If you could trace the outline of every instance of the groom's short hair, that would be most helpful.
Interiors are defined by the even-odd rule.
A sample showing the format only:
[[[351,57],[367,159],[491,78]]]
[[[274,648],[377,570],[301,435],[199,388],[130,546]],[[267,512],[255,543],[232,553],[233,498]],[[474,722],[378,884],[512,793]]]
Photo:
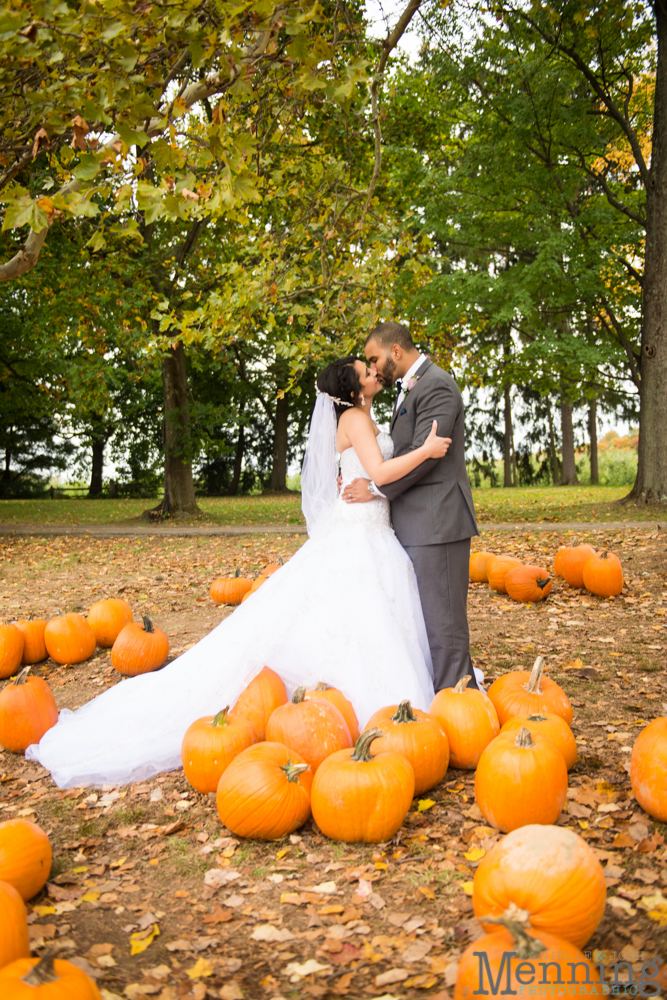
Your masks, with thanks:
[[[414,343],[408,330],[404,325],[394,321],[389,321],[381,323],[373,329],[367,338],[366,344],[372,340],[376,341],[383,349],[388,350],[395,344],[399,345],[403,350],[409,350],[415,347]]]

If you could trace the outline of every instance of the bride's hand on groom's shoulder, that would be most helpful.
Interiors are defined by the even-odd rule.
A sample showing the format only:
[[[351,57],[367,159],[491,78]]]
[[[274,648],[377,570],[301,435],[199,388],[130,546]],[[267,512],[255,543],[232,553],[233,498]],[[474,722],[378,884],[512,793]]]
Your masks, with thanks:
[[[438,437],[437,432],[438,422],[434,419],[432,428],[423,446],[426,458],[441,459],[446,455],[450,445],[452,443],[450,438]]]

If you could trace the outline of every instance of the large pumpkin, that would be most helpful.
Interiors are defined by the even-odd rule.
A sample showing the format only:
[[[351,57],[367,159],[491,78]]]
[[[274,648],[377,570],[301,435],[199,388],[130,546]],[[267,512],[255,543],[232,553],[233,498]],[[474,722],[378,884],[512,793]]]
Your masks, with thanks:
[[[112,647],[120,633],[126,624],[133,621],[133,615],[130,605],[125,600],[118,598],[110,598],[94,603],[88,613],[88,623],[94,632],[97,645],[104,648]]]
[[[536,733],[548,737],[562,753],[569,771],[577,760],[578,754],[575,738],[570,728],[563,718],[553,713],[535,713],[525,717],[516,716],[508,720],[501,729],[501,733],[516,731],[523,727],[527,728],[532,736]]]
[[[294,750],[279,743],[269,741],[259,743],[244,750],[232,761],[220,779],[216,799],[218,812],[223,824],[237,836],[268,840],[280,839],[301,826],[309,818],[312,773],[307,764]]]
[[[624,580],[621,561],[616,555],[606,550],[601,553],[592,555],[585,563],[583,569],[583,583],[585,588],[594,595],[606,598],[616,596],[622,592]]]
[[[576,832],[561,826],[527,825],[511,832],[489,850],[479,863],[475,874],[472,900],[475,914],[487,932],[493,933],[500,929],[500,925],[487,922],[485,917],[500,917],[512,903],[526,913],[533,929],[569,939],[578,947],[583,947],[593,935],[604,914],[606,901],[606,886],[603,868],[590,847]]]
[[[537,735],[534,739],[526,728],[522,727],[517,733],[511,732],[497,737],[482,753],[475,774],[475,797],[480,810],[489,824],[505,832],[530,824],[554,824],[559,817],[566,799],[568,783],[566,765],[562,754],[548,738]]]
[[[634,745],[631,757],[631,783],[636,800],[646,813],[663,823],[667,823],[667,718],[661,716],[648,724],[639,735]]]
[[[411,764],[415,778],[414,794],[420,794],[440,783],[445,775],[449,762],[449,747],[444,729],[438,719],[423,711],[412,708],[408,700],[397,706],[390,706],[374,713],[369,720],[366,730],[378,727],[384,734],[374,742],[374,753],[393,751],[403,754]]]
[[[257,734],[251,722],[239,715],[229,716],[229,709],[225,708],[215,716],[208,716],[197,720],[190,725],[184,736],[181,749],[181,756],[186,779],[198,791],[202,793],[216,792],[220,778],[233,759],[243,750],[257,742]]]
[[[505,582],[504,582],[506,574],[516,566],[521,566],[521,560],[508,556],[496,556],[487,563],[487,576],[490,588],[499,593],[506,593]]]
[[[505,576],[504,581],[506,591],[509,597],[516,601],[526,603],[536,603],[545,599],[551,591],[551,581],[545,568],[533,565],[513,567]]]
[[[44,734],[58,722],[58,711],[53,694],[47,682],[41,678],[27,677],[31,667],[27,666],[3,688],[0,694],[0,744],[12,752],[24,752],[27,747],[34,743],[38,743]]]
[[[589,558],[595,554],[593,547],[587,544],[583,544],[570,547],[566,550],[562,560],[562,568],[563,576],[568,584],[574,588],[582,589],[584,586],[583,573],[584,567]]]
[[[246,578],[240,576],[240,572],[238,568],[233,578],[219,578],[213,581],[210,587],[210,597],[216,603],[222,605],[238,605],[242,602],[243,598],[250,590],[252,586],[252,581]]]
[[[287,702],[287,695],[284,683],[278,674],[270,668],[265,666],[243,691],[232,709],[232,714],[243,716],[253,724],[259,740],[265,740],[267,722],[274,710]]]
[[[22,631],[13,624],[0,625],[0,680],[9,677],[21,666],[24,647],[24,637]]]
[[[0,823],[0,880],[13,886],[25,901],[32,899],[43,887],[50,873],[52,858],[52,850],[48,836],[38,825],[20,817]]]
[[[544,659],[540,656],[536,660],[531,672],[525,671],[512,671],[503,675],[492,683],[487,695],[494,704],[501,726],[514,716],[524,716],[549,712],[561,716],[569,725],[572,720],[572,707],[566,694],[556,682],[547,677],[543,677]]]
[[[111,655],[112,665],[122,674],[132,676],[156,670],[164,664],[169,652],[169,640],[164,632],[154,627],[150,619],[144,615],[142,624],[131,622],[124,626],[113,645]]]
[[[55,662],[63,664],[73,664],[85,661],[91,657],[95,651],[96,641],[94,632],[84,617],[77,613],[73,612],[51,620],[46,626],[44,635],[45,643],[49,655]]]
[[[20,895],[15,888],[7,883],[0,881],[0,969],[15,960],[28,957],[30,953],[26,907]],[[5,997],[0,990],[0,996]]]
[[[565,546],[561,546],[554,558],[554,570],[557,576],[563,577],[563,561],[569,547]]]
[[[353,746],[349,729],[342,714],[331,702],[321,698],[313,698],[305,700],[306,687],[300,687],[295,691],[292,701],[276,708],[270,717],[266,729],[266,740],[282,743],[297,751],[310,766],[314,775],[324,759],[336,751]]]
[[[39,618],[23,619],[16,622],[16,627],[22,632],[24,640],[22,664],[29,665],[42,661],[48,657],[44,636],[47,623],[45,619]]]
[[[414,772],[406,757],[393,751],[372,755],[370,751],[372,742],[383,735],[381,729],[370,729],[361,734],[353,749],[340,750],[323,761],[314,777],[311,798],[312,816],[323,834],[333,840],[348,842],[380,843],[391,838],[401,826],[410,807],[414,793]]]
[[[471,553],[469,561],[469,578],[471,582],[485,583],[489,581],[487,571],[489,562],[495,557],[494,553],[485,551]]]
[[[484,749],[500,733],[500,726],[496,710],[487,695],[479,690],[466,688],[471,676],[466,674],[453,688],[443,689],[436,694],[428,712],[439,721],[448,739],[451,767],[474,770]]]
[[[352,704],[343,694],[339,689],[330,686],[324,682],[319,682],[315,689],[306,693],[306,699],[317,697],[330,701],[342,714],[349,728],[353,744],[359,736],[359,725],[355,710]]]
[[[3,1000],[101,1000],[100,992],[92,979],[82,969],[70,962],[47,955],[42,958],[20,958],[0,970],[0,995]]]

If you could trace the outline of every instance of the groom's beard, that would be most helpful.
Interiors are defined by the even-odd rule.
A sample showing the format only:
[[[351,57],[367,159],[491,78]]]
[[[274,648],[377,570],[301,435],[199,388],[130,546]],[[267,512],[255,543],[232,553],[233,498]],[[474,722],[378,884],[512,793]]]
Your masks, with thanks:
[[[396,373],[397,367],[395,362],[389,357],[386,361],[384,366],[378,373],[380,380],[385,387],[392,387],[395,383],[397,377]]]

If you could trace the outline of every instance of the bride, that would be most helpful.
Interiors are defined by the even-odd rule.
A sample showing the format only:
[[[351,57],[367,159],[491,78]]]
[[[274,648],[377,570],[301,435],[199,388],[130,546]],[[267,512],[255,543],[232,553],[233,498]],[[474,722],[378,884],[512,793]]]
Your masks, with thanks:
[[[302,473],[302,503],[310,539],[262,588],[191,649],[159,671],[124,680],[74,712],[63,709],[56,725],[25,756],[43,764],[60,788],[126,784],[181,767],[180,747],[184,733],[193,720],[234,704],[243,689],[267,664],[281,676],[290,693],[301,684],[313,689],[319,680],[339,688],[354,705],[362,728],[376,709],[409,698],[415,707],[427,710],[434,695],[430,672],[431,660],[414,570],[391,528],[388,500],[349,505],[340,498],[337,485],[338,453],[343,486],[357,477],[371,478],[378,486],[400,479],[427,459],[444,457],[450,441],[436,435],[436,423],[422,447],[395,459],[390,435],[380,432],[370,416],[370,405],[383,385],[361,360],[346,356],[321,372]]]

